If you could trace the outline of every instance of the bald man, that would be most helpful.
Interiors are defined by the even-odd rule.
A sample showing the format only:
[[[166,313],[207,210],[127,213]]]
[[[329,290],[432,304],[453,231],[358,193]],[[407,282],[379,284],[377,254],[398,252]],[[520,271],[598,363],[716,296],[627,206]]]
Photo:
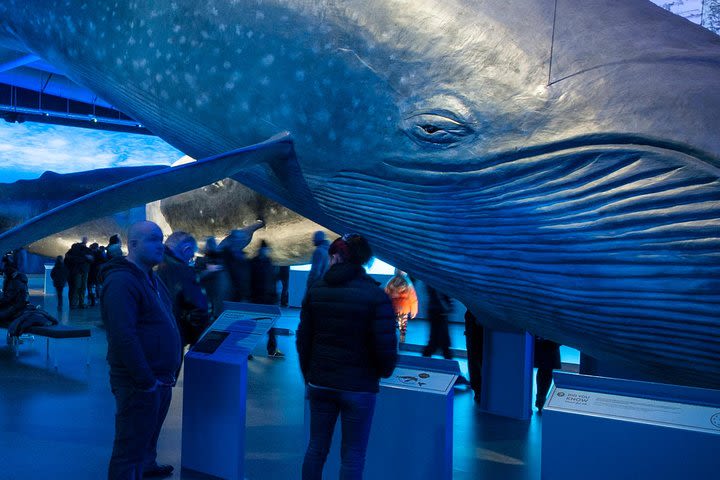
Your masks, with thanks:
[[[158,465],[156,461],[156,444],[171,401],[171,388],[175,383],[175,374],[179,368],[181,355],[181,342],[167,289],[157,278],[152,268],[163,259],[163,233],[154,222],[140,222],[131,226],[128,232],[128,255],[108,262],[103,269],[102,318],[106,328],[108,345],[107,359],[110,366],[110,383],[116,402],[115,438],[109,468],[109,480],[137,480],[144,477],[165,477],[172,475],[172,465]]]

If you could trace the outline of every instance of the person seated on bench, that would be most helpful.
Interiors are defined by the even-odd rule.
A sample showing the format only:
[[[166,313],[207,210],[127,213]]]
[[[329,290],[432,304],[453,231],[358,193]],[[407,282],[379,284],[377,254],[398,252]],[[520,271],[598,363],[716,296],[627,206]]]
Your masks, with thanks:
[[[2,297],[0,297],[0,326],[6,328],[25,307],[28,303],[29,294],[28,287],[28,280],[26,275],[18,271],[17,267],[12,262],[7,262],[4,269],[3,290]]]
[[[57,325],[58,321],[42,309],[29,303],[28,279],[26,275],[18,271],[14,264],[7,262],[5,268],[3,286],[3,294],[0,300],[0,326],[7,329],[7,343],[11,345],[13,337],[18,337],[34,326],[42,326]]]

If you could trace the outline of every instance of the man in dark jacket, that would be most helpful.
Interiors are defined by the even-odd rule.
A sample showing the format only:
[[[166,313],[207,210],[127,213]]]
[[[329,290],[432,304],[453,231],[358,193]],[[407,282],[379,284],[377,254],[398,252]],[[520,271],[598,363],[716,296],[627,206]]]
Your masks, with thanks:
[[[99,281],[99,272],[102,266],[107,260],[104,247],[100,247],[97,243],[91,243],[90,248],[93,259],[90,264],[87,279],[87,296],[91,306],[95,306],[100,297],[99,292],[100,288]]]
[[[87,245],[88,237],[82,237],[81,241],[72,245],[65,256],[65,263],[69,272],[69,277],[68,281],[69,285],[69,301],[71,309],[78,308],[85,308],[85,293],[87,286],[87,280],[93,257],[91,250]]]
[[[208,325],[210,321],[209,305],[205,293],[200,285],[195,269],[190,266],[190,262],[197,252],[197,243],[193,236],[185,232],[179,231],[170,235],[166,240],[163,260],[157,271],[158,276],[168,289],[173,307],[173,311],[181,336],[183,347],[194,344]]]
[[[317,281],[323,278],[329,267],[329,263],[328,248],[329,244],[323,231],[316,231],[313,235],[312,240],[315,247],[316,247],[313,253],[311,264],[311,268],[308,274],[306,285],[306,291]]]
[[[278,302],[276,279],[276,270],[269,255],[270,251],[269,244],[263,239],[259,250],[256,256],[250,260],[251,281],[251,302],[259,304],[276,305]],[[268,332],[268,339],[266,347],[269,357],[278,358],[284,357],[284,355],[277,347],[277,335],[275,329],[271,328]]]
[[[449,328],[449,315],[452,309],[452,299],[447,295],[439,291],[430,285],[426,283],[428,308],[427,308],[430,325],[430,332],[428,344],[423,350],[422,355],[428,357],[432,356],[437,349],[441,349],[444,358],[451,359]]]
[[[67,283],[69,274],[68,270],[63,261],[63,256],[57,256],[53,267],[51,271],[51,277],[53,285],[56,291],[57,303],[57,310],[61,312],[63,303],[63,292],[64,288]]]
[[[363,265],[373,256],[366,239],[357,235],[346,235],[329,246],[330,268],[323,278],[312,286],[304,298],[297,335],[297,346],[301,370],[306,383],[311,415],[311,431],[302,471],[302,480],[319,480],[331,444],[334,427],[339,414],[342,422],[343,442],[340,479],[361,479],[380,379],[391,376],[397,361],[397,340],[395,330],[395,315],[390,299],[374,280],[366,274]]]
[[[231,289],[229,300],[236,302],[246,302],[250,300],[251,277],[249,260],[245,256],[244,249],[250,242],[251,236],[240,230],[233,230],[227,238],[220,243],[219,248],[222,253],[222,257],[229,274],[231,281]]]
[[[108,348],[107,359],[110,366],[110,383],[116,402],[115,438],[109,468],[109,480],[139,479],[145,476],[170,476],[173,466],[155,464],[157,440],[170,404],[172,388],[179,365],[181,353],[181,343],[168,292],[151,269],[163,259],[163,236],[159,227],[151,222],[141,222],[131,226],[128,233],[128,256],[113,259],[104,266],[101,308],[102,317],[107,333]],[[153,459],[152,465],[147,465],[149,459]]]

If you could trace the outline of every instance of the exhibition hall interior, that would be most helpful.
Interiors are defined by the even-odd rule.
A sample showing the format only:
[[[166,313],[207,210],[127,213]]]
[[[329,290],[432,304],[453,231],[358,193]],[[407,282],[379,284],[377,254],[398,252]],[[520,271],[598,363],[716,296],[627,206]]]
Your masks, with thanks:
[[[261,0],[111,2],[0,0],[0,480],[173,478],[191,480],[439,480],[668,479],[717,477],[720,433],[720,0],[505,0],[316,2]]]

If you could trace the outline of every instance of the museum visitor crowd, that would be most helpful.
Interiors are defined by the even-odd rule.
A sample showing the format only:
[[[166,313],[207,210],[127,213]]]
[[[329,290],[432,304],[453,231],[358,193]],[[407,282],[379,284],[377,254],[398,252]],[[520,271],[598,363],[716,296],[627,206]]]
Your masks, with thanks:
[[[199,244],[191,234],[177,230],[165,239],[158,225],[148,221],[134,224],[127,233],[127,256],[119,234],[112,235],[104,247],[83,238],[56,260],[50,275],[57,294],[57,310],[62,311],[65,285],[70,310],[99,306],[107,334],[111,389],[117,405],[114,442],[109,467],[109,479],[133,479],[170,476],[175,468],[157,462],[157,441],[170,404],[172,389],[180,372],[184,350],[198,341],[205,330],[222,312],[225,301],[288,306],[289,267],[274,265],[271,245],[264,239],[251,259],[245,253],[255,231],[263,226],[262,221],[248,228],[233,230],[219,245],[212,236],[205,240],[203,255],[196,258]],[[321,479],[337,418],[342,422],[343,447],[340,479],[361,479],[380,378],[391,376],[398,358],[398,337],[405,342],[408,323],[418,315],[418,296],[410,276],[398,269],[383,289],[363,268],[373,256],[368,240],[358,234],[348,234],[329,242],[321,230],[311,236],[314,249],[297,331],[296,342],[301,372],[305,381],[310,408],[310,437],[302,468],[303,480]],[[28,303],[28,278],[19,270],[15,256],[8,254],[2,258],[3,287],[0,299],[0,324],[18,337],[25,325],[58,323],[51,315]],[[429,339],[421,354],[429,357],[439,351],[444,358],[451,359],[449,324],[452,299],[427,283],[427,314],[430,325]],[[559,345],[547,339],[535,338],[535,365],[538,369],[536,407],[541,413],[552,379],[552,370],[560,367]],[[470,386],[479,402],[481,391],[483,328],[469,310],[464,314]],[[269,329],[266,347],[269,358],[285,357],[278,348],[275,329]],[[283,285],[278,295],[277,282]]]

